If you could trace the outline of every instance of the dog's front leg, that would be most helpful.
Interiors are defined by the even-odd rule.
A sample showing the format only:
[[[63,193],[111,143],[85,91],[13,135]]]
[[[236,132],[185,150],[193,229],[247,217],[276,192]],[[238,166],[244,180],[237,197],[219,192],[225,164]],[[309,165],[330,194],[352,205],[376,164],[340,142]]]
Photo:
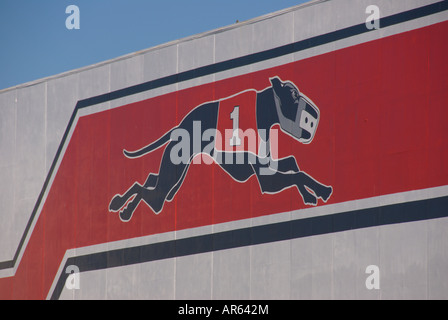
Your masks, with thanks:
[[[127,190],[124,195],[122,195],[118,194],[114,196],[109,205],[109,211],[113,212],[117,212],[121,210],[124,205],[135,195],[138,194],[143,187],[137,182],[135,182],[132,187]]]
[[[276,161],[277,162],[274,167],[275,168],[279,171],[283,173],[298,173],[300,170],[297,164],[297,162],[294,156],[288,156],[290,157],[283,158]],[[271,160],[271,164],[272,163],[276,160]]]
[[[325,202],[327,202],[331,195],[333,190],[331,186],[327,186],[317,181],[313,178],[304,172],[303,171],[298,173],[299,179],[301,181],[300,184],[304,185],[309,188],[315,193],[317,197],[322,199]]]
[[[297,187],[301,196],[303,200],[306,205],[311,205],[316,206],[317,204],[317,198],[306,189],[304,185],[300,184],[297,184]]]

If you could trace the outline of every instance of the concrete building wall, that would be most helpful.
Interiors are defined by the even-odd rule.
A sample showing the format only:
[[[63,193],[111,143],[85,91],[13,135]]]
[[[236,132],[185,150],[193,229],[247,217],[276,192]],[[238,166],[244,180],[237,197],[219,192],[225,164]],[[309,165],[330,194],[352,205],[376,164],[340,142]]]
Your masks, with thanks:
[[[431,106],[446,105],[448,88],[446,56],[448,48],[442,35],[447,35],[448,1],[427,0],[373,1],[328,0],[312,2],[256,19],[170,43],[93,66],[0,91],[0,204],[2,222],[0,226],[0,297],[6,299],[52,298],[73,299],[448,299],[448,216],[448,188],[446,112],[433,116]],[[247,214],[237,215],[231,206],[241,194],[231,181],[221,186],[214,179],[211,194],[202,199],[195,191],[194,181],[187,180],[172,203],[158,215],[141,207],[129,223],[120,222],[116,214],[107,211],[111,196],[125,191],[112,188],[119,178],[129,184],[138,178],[140,184],[157,164],[141,162],[137,171],[118,167],[127,159],[113,149],[139,148],[132,141],[137,131],[149,143],[177,124],[194,105],[183,105],[184,101],[214,101],[247,89],[262,90],[269,85],[268,76],[293,77],[296,84],[320,95],[309,97],[317,103],[326,94],[345,91],[346,101],[360,104],[355,114],[346,114],[347,132],[337,128],[339,116],[348,110],[341,104],[319,105],[322,118],[319,124],[321,139],[310,144],[311,154],[344,154],[344,159],[297,159],[300,169],[312,164],[321,168],[318,180],[332,182],[333,194],[328,203],[319,201],[317,206],[305,206],[298,194],[260,195],[251,179]],[[387,48],[395,42],[417,41],[427,34],[428,42],[412,44],[423,53],[405,64],[396,82],[413,77],[405,70],[418,70],[422,90],[420,94],[397,84],[397,94],[381,102],[392,106],[384,116],[403,120],[404,125],[382,119],[380,124],[367,123],[368,119],[378,119],[363,107],[368,97],[361,94],[370,83],[387,92],[382,83],[389,55],[406,56],[406,52],[387,52]],[[365,166],[367,176],[375,166],[392,173],[391,181],[399,181],[403,166],[420,168],[414,179],[402,178],[402,185],[379,181],[363,197],[361,191],[370,187],[359,183],[360,177],[339,175],[339,164]],[[384,147],[369,139],[358,142],[367,149],[377,147],[383,152],[381,158],[367,159],[363,150],[349,149],[339,137],[358,135],[363,140],[363,122],[374,130],[397,130],[396,144]],[[403,132],[432,139],[416,164],[406,162],[418,146],[399,141]],[[366,8],[373,4],[380,8],[381,28],[369,31],[366,26]],[[366,267],[377,265],[380,272],[380,289],[366,289]],[[68,265],[79,266],[80,289],[72,290],[65,286]],[[428,102],[411,116],[400,113],[416,106],[401,106],[411,93]],[[106,181],[97,182],[95,173],[83,174],[105,159]],[[89,215],[81,211],[85,202],[104,193],[105,203],[89,207]],[[197,172],[189,169],[194,177],[208,174],[217,180],[224,179],[217,168]],[[215,200],[229,204],[228,217],[218,216]],[[149,113],[148,124],[136,129],[139,110]],[[366,52],[375,51],[368,59],[353,61],[354,52]],[[339,186],[343,179],[358,186],[352,188]],[[254,205],[256,199],[268,199],[265,207]],[[193,208],[183,206],[188,199],[199,204]],[[322,84],[321,92],[306,83]],[[419,114],[425,125],[416,128],[417,120]],[[120,137],[129,144],[117,146]],[[364,64],[365,71],[351,69]],[[164,105],[164,101],[173,101],[174,106]],[[213,218],[204,218],[208,209]],[[95,140],[99,131],[105,135]]]

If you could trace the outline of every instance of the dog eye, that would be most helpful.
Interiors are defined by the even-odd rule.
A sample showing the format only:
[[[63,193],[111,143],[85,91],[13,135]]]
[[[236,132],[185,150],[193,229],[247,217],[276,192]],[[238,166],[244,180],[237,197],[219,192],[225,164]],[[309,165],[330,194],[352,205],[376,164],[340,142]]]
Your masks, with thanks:
[[[292,91],[292,96],[295,101],[298,97],[298,93],[296,91]]]

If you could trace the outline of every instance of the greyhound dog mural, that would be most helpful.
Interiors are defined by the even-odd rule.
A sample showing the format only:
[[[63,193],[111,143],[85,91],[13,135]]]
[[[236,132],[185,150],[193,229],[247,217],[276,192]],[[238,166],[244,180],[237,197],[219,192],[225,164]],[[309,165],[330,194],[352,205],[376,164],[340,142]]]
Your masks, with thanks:
[[[261,91],[246,90],[226,98],[202,104],[190,111],[178,125],[167,132],[159,139],[136,151],[123,150],[124,155],[130,159],[141,157],[166,145],[158,173],[150,173],[143,184],[136,182],[126,191],[113,197],[109,205],[109,211],[118,212],[122,221],[129,221],[138,205],[143,201],[157,214],[161,212],[166,201],[171,201],[181,187],[190,166],[199,154],[204,154],[216,163],[237,182],[243,183],[255,174],[262,192],[274,194],[291,187],[296,187],[306,205],[316,206],[319,198],[326,202],[332,196],[333,188],[319,182],[300,169],[294,156],[290,156],[280,159],[273,156],[273,146],[277,147],[271,132],[273,126],[278,125],[282,131],[301,143],[308,144],[312,142],[319,124],[320,111],[310,99],[300,92],[296,85],[290,81],[283,81],[278,77],[269,78],[271,86]],[[199,146],[194,146],[191,139],[184,139],[185,148],[181,147],[180,136],[192,136],[198,133],[202,136],[207,135],[209,139],[202,139]],[[243,135],[250,130],[255,133],[256,139],[255,147],[244,143]]]

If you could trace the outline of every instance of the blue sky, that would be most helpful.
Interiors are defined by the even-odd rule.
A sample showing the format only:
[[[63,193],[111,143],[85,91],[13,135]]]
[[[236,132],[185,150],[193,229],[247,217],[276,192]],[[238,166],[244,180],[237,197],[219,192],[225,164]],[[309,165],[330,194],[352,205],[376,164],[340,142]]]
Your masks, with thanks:
[[[243,21],[306,2],[308,0],[173,0],[169,1],[139,0],[0,0],[0,90],[9,87],[96,63],[181,38],[233,24],[238,20]],[[68,5],[76,5],[80,12],[80,30],[67,30],[65,23],[70,14],[65,12]]]

